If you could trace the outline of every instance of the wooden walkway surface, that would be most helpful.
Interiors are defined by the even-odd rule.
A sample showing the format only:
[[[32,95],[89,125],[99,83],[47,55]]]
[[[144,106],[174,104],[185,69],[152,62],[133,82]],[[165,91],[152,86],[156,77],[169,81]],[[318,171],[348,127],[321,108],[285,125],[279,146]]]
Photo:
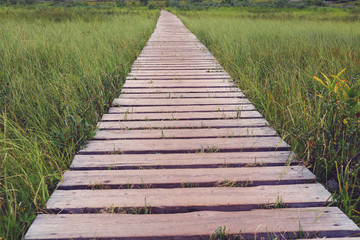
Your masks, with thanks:
[[[291,151],[237,87],[212,55],[182,23],[177,17],[163,10],[155,31],[134,64],[120,95],[114,102],[114,106],[102,117],[96,137],[75,156],[71,169],[65,173],[62,181],[47,203],[48,214],[39,214],[26,235],[25,239],[148,239],[207,239],[220,227],[226,226],[226,234],[240,234],[246,239],[275,238],[357,237],[360,233],[359,228],[336,207],[332,206],[329,192],[321,185],[315,182],[315,177],[308,169],[296,164]]]

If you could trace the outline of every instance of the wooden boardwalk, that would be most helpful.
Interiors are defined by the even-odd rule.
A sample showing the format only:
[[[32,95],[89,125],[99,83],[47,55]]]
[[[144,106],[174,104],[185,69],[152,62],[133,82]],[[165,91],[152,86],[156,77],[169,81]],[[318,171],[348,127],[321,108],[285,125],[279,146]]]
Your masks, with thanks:
[[[26,239],[199,239],[207,239],[220,227],[226,226],[226,234],[240,234],[244,239],[302,238],[331,237],[344,238],[360,236],[359,228],[336,207],[332,206],[329,192],[320,184],[315,182],[315,176],[307,169],[297,164],[287,144],[278,137],[276,133],[254,108],[211,54],[181,22],[178,18],[163,10],[155,31],[134,64],[120,95],[114,102],[110,112],[104,115],[95,138],[75,156],[71,169],[65,173],[62,181],[47,203],[48,214],[39,214],[26,235]]]

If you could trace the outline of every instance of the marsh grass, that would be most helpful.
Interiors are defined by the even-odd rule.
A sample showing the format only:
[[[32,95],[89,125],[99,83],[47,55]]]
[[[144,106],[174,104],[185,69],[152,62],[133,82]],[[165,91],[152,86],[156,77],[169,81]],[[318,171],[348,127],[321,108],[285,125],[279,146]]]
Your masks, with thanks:
[[[343,124],[334,125],[338,118],[325,99],[317,96],[317,94],[326,94],[324,89],[312,76],[321,76],[321,72],[335,75],[346,67],[342,76],[352,86],[359,89],[360,69],[360,24],[358,12],[338,9],[308,9],[300,10],[278,9],[250,9],[233,9],[235,8],[204,11],[176,11],[185,24],[209,49],[237,82],[246,95],[269,122],[292,147],[305,164],[314,171],[320,181],[329,187],[342,210],[360,225],[360,205],[359,168],[360,138],[359,115],[354,120],[351,129]],[[328,185],[329,181],[336,182],[335,186]]]
[[[100,117],[110,106],[113,98],[119,94],[123,82],[132,64],[154,29],[159,11],[118,10],[106,11],[94,9],[90,11],[76,8],[57,8],[53,7],[28,9],[27,8],[0,8],[0,159],[0,239],[20,239],[37,213],[43,212],[46,201],[60,179],[63,171],[69,167],[73,156],[86,139],[90,138]]]

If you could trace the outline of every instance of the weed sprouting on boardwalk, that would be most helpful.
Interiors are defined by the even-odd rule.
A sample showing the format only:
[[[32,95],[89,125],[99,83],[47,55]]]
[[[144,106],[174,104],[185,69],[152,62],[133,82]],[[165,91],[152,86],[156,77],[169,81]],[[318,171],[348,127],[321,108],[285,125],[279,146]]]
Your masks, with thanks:
[[[96,123],[120,90],[125,77],[130,69],[132,63],[146,42],[155,27],[158,11],[149,11],[113,10],[109,12],[94,9],[90,10],[67,8],[33,8],[0,9],[0,146],[0,238],[11,239],[20,239],[37,213],[41,212],[50,194],[59,180],[63,171],[68,168],[75,152],[85,140],[91,137]]]

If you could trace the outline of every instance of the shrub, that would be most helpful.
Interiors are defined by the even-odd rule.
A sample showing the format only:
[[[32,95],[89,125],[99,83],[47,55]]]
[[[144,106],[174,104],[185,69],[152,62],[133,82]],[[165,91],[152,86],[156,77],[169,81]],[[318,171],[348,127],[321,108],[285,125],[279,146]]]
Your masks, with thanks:
[[[140,0],[140,4],[144,6],[147,6],[149,1],[150,0]]]
[[[116,5],[119,7],[125,7],[126,5],[126,0],[116,0]]]
[[[334,190],[337,191],[338,200],[339,204],[348,215],[351,216],[359,200],[358,192],[355,187],[358,180],[360,153],[357,147],[352,145],[357,145],[360,138],[360,89],[356,85],[351,87],[347,84],[347,80],[339,78],[345,69],[335,75],[331,75],[331,79],[322,73],[325,81],[315,76],[312,77],[322,85],[324,89],[324,94],[317,94],[324,102],[324,119],[323,123],[319,124],[320,133],[323,137],[323,140],[311,142],[310,146],[314,148],[314,151],[323,152],[327,153],[313,164],[318,176],[321,176],[327,173],[326,178],[331,178],[331,182],[337,182]]]

